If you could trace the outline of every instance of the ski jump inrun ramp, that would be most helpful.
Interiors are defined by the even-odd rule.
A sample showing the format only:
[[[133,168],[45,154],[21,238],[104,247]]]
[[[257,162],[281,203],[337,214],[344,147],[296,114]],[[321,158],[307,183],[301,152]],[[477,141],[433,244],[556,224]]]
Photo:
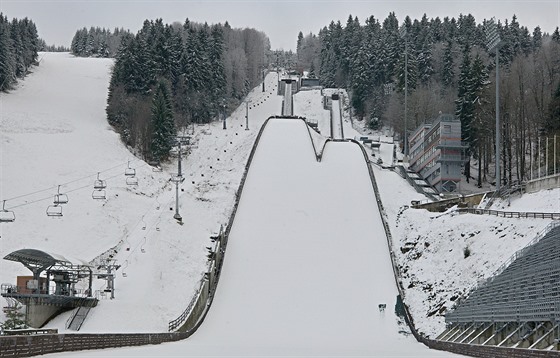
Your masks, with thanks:
[[[426,349],[413,338],[402,335],[394,311],[397,293],[385,235],[365,160],[359,145],[351,142],[327,142],[322,158],[318,163],[307,127],[303,120],[278,118],[267,122],[247,176],[243,192],[230,234],[219,284],[211,307],[205,320],[195,334],[180,344],[182,354],[209,356],[379,356],[442,357],[450,354]],[[383,313],[379,309],[380,302],[388,306]]]

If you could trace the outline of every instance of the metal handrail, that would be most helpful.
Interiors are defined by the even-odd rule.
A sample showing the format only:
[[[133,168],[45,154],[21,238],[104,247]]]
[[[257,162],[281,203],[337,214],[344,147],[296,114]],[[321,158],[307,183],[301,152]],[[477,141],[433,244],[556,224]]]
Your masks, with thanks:
[[[508,211],[492,210],[488,209],[466,208],[459,208],[455,210],[460,213],[468,213],[480,215],[490,215],[509,218],[537,218],[559,220],[560,218],[560,212],[526,212]]]

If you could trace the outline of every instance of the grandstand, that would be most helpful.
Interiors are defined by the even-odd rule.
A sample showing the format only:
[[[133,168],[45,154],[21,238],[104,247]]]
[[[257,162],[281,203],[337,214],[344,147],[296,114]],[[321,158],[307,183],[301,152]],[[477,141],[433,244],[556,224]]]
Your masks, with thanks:
[[[447,329],[437,339],[450,342],[520,348],[559,350],[560,325],[560,260],[560,222],[556,221],[549,225],[543,234],[537,237],[532,244],[517,253],[514,261],[500,273],[484,282],[454,309],[446,315]]]

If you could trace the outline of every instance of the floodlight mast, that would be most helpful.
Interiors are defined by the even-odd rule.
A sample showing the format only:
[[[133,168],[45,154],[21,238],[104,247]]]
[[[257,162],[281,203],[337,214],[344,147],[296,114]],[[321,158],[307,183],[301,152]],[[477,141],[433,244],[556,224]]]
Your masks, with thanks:
[[[499,48],[501,41],[500,37],[497,31],[497,27],[495,21],[495,17],[485,22],[485,29],[487,40],[488,50],[491,51],[495,49],[496,53],[496,141],[495,147],[496,175],[496,191],[500,190],[501,183],[500,162],[500,128],[499,85]]]

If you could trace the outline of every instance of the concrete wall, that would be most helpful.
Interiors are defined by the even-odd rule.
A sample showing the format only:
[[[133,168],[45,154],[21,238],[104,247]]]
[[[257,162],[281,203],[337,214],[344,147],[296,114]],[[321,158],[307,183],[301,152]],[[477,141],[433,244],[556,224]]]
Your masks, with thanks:
[[[48,305],[44,305],[38,304],[32,300],[26,306],[27,324],[31,327],[35,328],[39,328],[43,326],[50,318],[63,311],[62,307]]]
[[[533,180],[526,183],[526,193],[533,193],[538,191],[556,188],[560,188],[560,173],[557,174],[538,179]]]
[[[443,212],[452,206],[457,205],[460,207],[474,207],[478,205],[484,197],[485,193],[477,194],[442,200],[436,202],[424,203],[412,206],[413,208],[420,209],[425,209],[432,212]]]

